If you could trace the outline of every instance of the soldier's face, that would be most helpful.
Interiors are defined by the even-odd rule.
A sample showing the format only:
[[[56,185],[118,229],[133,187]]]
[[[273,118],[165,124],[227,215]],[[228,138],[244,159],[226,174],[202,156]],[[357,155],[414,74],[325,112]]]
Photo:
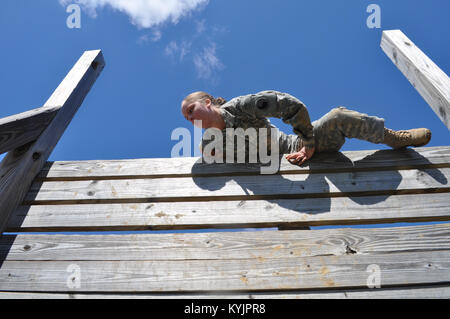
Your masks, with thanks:
[[[211,101],[207,99],[206,101],[201,101],[189,102],[183,101],[181,106],[181,110],[184,117],[194,125],[205,129],[210,127],[213,120],[214,113],[211,108]],[[197,122],[194,121],[201,121],[201,125]]]

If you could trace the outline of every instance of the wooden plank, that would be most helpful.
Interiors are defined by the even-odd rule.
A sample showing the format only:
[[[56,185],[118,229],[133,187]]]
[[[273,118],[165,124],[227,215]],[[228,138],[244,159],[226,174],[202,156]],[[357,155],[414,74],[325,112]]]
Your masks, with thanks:
[[[51,121],[53,119],[60,107],[42,107],[3,118],[0,119],[0,154],[24,145],[37,139],[38,137]]]
[[[31,144],[20,152],[12,151],[7,154],[0,165],[0,233],[3,231],[10,215],[22,201],[33,180],[42,168],[56,144],[68,125],[103,68],[104,62],[102,54],[100,50],[96,50],[85,52],[43,106],[45,107],[62,106],[50,124],[40,136],[37,141]]]
[[[430,106],[445,125],[450,129],[450,78],[404,34],[399,30],[388,30],[382,32],[381,48],[410,82]]]
[[[321,290],[317,291],[305,290],[301,291],[269,292],[231,293],[208,292],[203,294],[193,293],[178,293],[174,294],[162,293],[144,293],[136,294],[130,293],[126,294],[122,293],[105,294],[97,293],[84,294],[78,293],[55,293],[11,292],[0,292],[0,299],[445,299],[450,299],[450,286],[431,286],[427,287],[419,286],[413,286],[404,288],[379,288],[369,289]]]
[[[139,292],[162,291],[229,291],[340,288],[367,288],[368,278],[373,274],[368,270],[375,265],[380,268],[380,281],[381,287],[424,284],[428,285],[437,284],[448,285],[450,281],[450,250],[440,250],[438,251],[397,253],[393,254],[324,256],[258,260],[253,259],[158,261],[48,261],[5,261],[0,270],[0,291],[83,292]],[[68,285],[74,278],[69,269],[78,269],[79,288]]]
[[[449,193],[438,193],[436,194],[376,196],[350,198],[346,197],[327,198],[256,200],[201,202],[170,202],[110,204],[56,205],[42,205],[20,206],[10,219],[7,230],[14,231],[128,230],[215,228],[274,227],[281,225],[294,225],[307,226],[383,223],[401,222],[438,221],[450,220]]]
[[[265,231],[157,234],[99,235],[4,235],[0,240],[0,261],[72,261],[101,260],[118,261],[122,260],[137,261],[148,260],[157,261],[180,260],[228,260],[253,259],[260,261],[271,259],[323,256],[362,255],[414,252],[419,254],[423,251],[450,250],[450,224],[438,224],[421,226],[361,229],[328,229],[309,231]]]
[[[226,199],[230,200],[302,198],[318,196],[322,197],[335,196],[351,196],[376,195],[381,193],[390,194],[403,191],[416,193],[427,192],[449,191],[450,168],[435,169],[365,172],[358,172],[319,174],[300,174],[280,175],[199,177],[195,178],[187,177],[150,179],[75,181],[58,182],[49,181],[33,183],[25,198],[26,203],[61,203],[105,203],[167,201],[206,201]]]
[[[45,164],[37,179],[48,180],[116,179],[175,177],[233,175],[260,175],[260,166],[253,164],[213,164],[199,163],[199,157],[182,157],[180,158],[158,158],[146,159],[112,160],[66,161],[49,162]],[[387,169],[447,167],[450,165],[450,146],[441,146],[439,147],[431,147],[411,148],[403,150],[388,150],[350,151],[339,153],[318,153],[304,165],[300,167],[289,163],[283,157],[280,165],[279,173],[286,174],[290,173],[303,174],[322,172],[330,172]]]

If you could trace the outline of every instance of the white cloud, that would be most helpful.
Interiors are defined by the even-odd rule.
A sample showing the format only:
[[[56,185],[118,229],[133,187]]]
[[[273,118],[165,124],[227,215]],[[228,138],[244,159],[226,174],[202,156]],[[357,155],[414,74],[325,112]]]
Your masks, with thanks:
[[[213,77],[214,72],[222,70],[224,66],[220,60],[216,55],[216,43],[211,43],[208,47],[204,48],[201,53],[195,55],[193,60],[199,78],[205,79],[209,79]]]
[[[107,6],[124,13],[130,17],[131,22],[140,28],[151,28],[166,22],[171,22],[175,24],[179,21],[180,18],[189,14],[196,9],[208,4],[209,0],[59,0],[60,4],[64,6],[73,3],[77,3],[91,15],[95,17],[97,14],[96,10]]]
[[[181,44],[180,51],[180,61],[183,60],[184,56],[188,54],[190,50],[191,45],[192,43],[187,41],[183,41]]]
[[[171,56],[175,55],[175,54],[178,50],[178,46],[176,42],[177,41],[171,41],[167,46],[165,49],[165,53],[167,56]]]
[[[151,33],[153,34],[144,34],[139,37],[137,41],[138,44],[144,44],[150,42],[156,42],[160,40],[162,36],[162,35],[161,31],[157,30],[155,30]]]
[[[216,44],[213,42],[207,46],[202,49],[199,53],[193,54],[192,60],[198,77],[200,79],[216,81],[218,78],[216,73],[224,68],[223,64],[217,56],[216,51]],[[178,60],[181,63],[187,54],[191,53],[191,47],[193,43],[185,40],[181,42],[172,41],[166,46],[164,51],[165,55]]]
[[[205,20],[203,19],[204,20],[196,21],[196,30],[197,34],[199,34],[203,33],[206,29],[205,24]]]
[[[162,35],[161,31],[157,30],[153,31],[153,36],[152,34],[151,40],[152,42],[156,42],[160,40],[162,36]]]
[[[182,18],[188,16],[195,11],[204,8],[209,2],[209,0],[58,0],[63,7],[73,3],[78,4],[83,8],[83,10],[93,17],[97,17],[97,11],[108,7],[125,14],[129,17],[131,22],[139,28],[151,29],[138,37],[136,41],[139,45],[160,41],[162,37],[161,29],[165,23],[171,23],[176,24]],[[199,43],[202,36],[210,32],[213,36],[226,31],[226,27],[214,25],[209,27],[204,19],[194,20],[194,31],[188,40],[178,41],[172,41],[164,48],[164,54],[180,62],[188,59],[193,62],[199,78],[209,80],[217,79],[216,73],[224,68],[223,64],[217,56],[216,51],[216,44],[212,43],[200,50],[196,49],[202,47],[204,43]],[[195,48],[193,53],[191,48]]]
[[[186,41],[182,41],[179,45],[176,41],[172,41],[166,46],[165,51],[165,55],[174,57],[178,56],[179,61],[181,62],[186,55],[190,52],[190,48],[192,44],[192,42]]]

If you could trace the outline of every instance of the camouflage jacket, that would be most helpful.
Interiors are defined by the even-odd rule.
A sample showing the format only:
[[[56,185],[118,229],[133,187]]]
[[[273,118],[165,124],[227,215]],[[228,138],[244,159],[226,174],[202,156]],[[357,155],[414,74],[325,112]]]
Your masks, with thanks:
[[[259,93],[236,97],[225,103],[220,108],[226,127],[227,128],[241,128],[245,130],[252,127],[256,129],[261,128],[273,129],[274,127],[267,118],[272,117],[280,118],[285,123],[292,125],[293,131],[297,136],[293,135],[288,135],[279,131],[279,141],[280,153],[289,153],[298,151],[301,146],[309,148],[314,147],[314,140],[313,129],[307,109],[304,103],[291,95],[275,91],[261,91]]]

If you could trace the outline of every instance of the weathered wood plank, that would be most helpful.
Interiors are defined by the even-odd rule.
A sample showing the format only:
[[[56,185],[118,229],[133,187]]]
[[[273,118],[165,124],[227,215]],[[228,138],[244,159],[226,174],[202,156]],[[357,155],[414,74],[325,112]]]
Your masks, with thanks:
[[[215,164],[197,163],[201,159],[194,157],[183,157],[179,158],[160,158],[144,159],[110,160],[67,161],[47,162],[37,178],[48,180],[107,179],[118,179],[168,177],[173,176],[181,177],[186,176],[219,175],[260,174],[260,167],[255,164]],[[289,173],[306,174],[323,171],[330,172],[383,169],[428,168],[450,165],[450,146],[442,146],[440,147],[426,147],[397,150],[350,151],[339,153],[318,153],[304,165],[300,167],[289,163],[282,157],[279,172],[285,174]]]
[[[171,260],[223,260],[254,259],[262,262],[267,259],[324,256],[336,256],[356,254],[363,255],[414,252],[441,250],[450,250],[450,223],[420,226],[364,229],[331,229],[308,231],[276,231],[189,233],[160,234],[106,235],[5,235],[0,240],[0,261],[29,261],[46,260],[50,261],[115,260],[150,260],[154,261]]]
[[[35,109],[3,118],[0,119],[0,154],[15,148],[19,147],[37,139],[38,137],[51,121],[53,119],[60,107],[41,107]]]
[[[427,287],[419,286],[411,286],[413,287],[391,288],[380,288],[351,290],[347,289],[343,290],[328,290],[312,291],[308,290],[298,291],[274,292],[258,292],[258,291],[247,293],[228,293],[210,292],[201,294],[195,293],[178,293],[174,294],[162,293],[144,293],[136,294],[130,293],[126,294],[120,293],[107,294],[95,293],[88,294],[74,293],[6,292],[0,292],[0,299],[450,299],[450,286],[431,286]]]
[[[22,201],[36,175],[39,173],[53,149],[68,125],[95,81],[104,67],[104,63],[103,56],[100,50],[95,50],[85,52],[43,106],[44,108],[56,106],[61,106],[61,108],[51,122],[37,140],[33,143],[28,145],[19,152],[13,150],[7,154],[1,163],[0,168],[0,233],[2,233],[10,215]]]
[[[48,181],[40,183],[36,182],[32,184],[25,198],[26,203],[56,203],[60,201],[67,201],[67,203],[100,202],[153,201],[219,200],[226,198],[230,200],[265,199],[280,199],[284,196],[297,198],[318,196],[324,197],[333,196],[346,196],[365,195],[365,193],[410,191],[415,192],[449,190],[450,168],[435,169],[365,172],[332,173],[326,174],[320,173],[307,175],[299,174],[280,175],[197,177],[119,180],[72,181],[60,182]]]
[[[399,30],[386,30],[382,34],[381,46],[383,50],[410,82],[430,106],[445,125],[450,129],[450,78],[404,34]]]
[[[298,257],[260,260],[250,259],[163,261],[29,261],[5,261],[0,270],[0,291],[19,291],[66,292],[73,291],[86,292],[90,291],[114,292],[187,291],[233,291],[266,290],[367,287],[368,279],[373,273],[369,270],[371,265],[379,266],[381,287],[424,284],[450,284],[450,250],[439,251],[368,255],[351,255],[308,257]],[[76,268],[79,275],[79,288],[71,288],[67,283],[75,279],[70,271]]]
[[[436,194],[380,196],[360,197],[347,197],[275,200],[256,200],[201,202],[168,202],[113,204],[47,205],[20,206],[10,219],[7,231],[117,230],[219,228],[266,227],[276,227],[280,225],[293,225],[306,226],[383,223],[401,222],[438,221],[450,220],[449,193],[438,193]]]

